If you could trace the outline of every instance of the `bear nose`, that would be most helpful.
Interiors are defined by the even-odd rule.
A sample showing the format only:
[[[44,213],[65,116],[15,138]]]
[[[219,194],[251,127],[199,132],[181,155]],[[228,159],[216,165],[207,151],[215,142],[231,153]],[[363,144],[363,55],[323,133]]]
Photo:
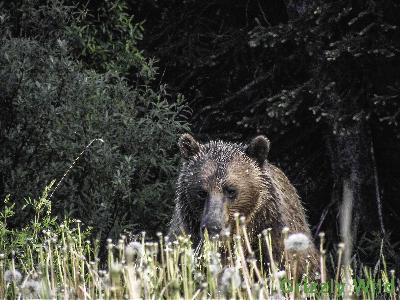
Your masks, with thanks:
[[[205,229],[207,229],[207,231],[210,237],[214,236],[218,234],[222,231],[222,226],[220,224],[213,223],[209,224],[206,224],[202,226],[202,230],[204,234]]]

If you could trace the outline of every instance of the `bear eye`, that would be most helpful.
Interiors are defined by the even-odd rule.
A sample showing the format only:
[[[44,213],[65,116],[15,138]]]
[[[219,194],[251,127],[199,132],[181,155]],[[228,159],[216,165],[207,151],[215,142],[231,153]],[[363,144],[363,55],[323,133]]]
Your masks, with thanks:
[[[208,194],[206,191],[202,190],[201,190],[197,192],[197,196],[198,198],[203,200],[207,198]]]
[[[224,190],[224,194],[231,200],[235,199],[237,195],[237,190],[233,187],[225,187]]]

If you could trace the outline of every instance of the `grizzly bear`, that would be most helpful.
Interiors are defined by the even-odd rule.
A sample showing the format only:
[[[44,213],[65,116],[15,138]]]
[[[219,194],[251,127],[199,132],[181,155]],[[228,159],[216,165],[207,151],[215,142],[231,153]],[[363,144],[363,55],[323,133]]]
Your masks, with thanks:
[[[170,226],[169,235],[172,237],[183,233],[190,234],[195,244],[201,240],[205,228],[209,235],[216,235],[228,230],[234,234],[234,214],[238,213],[245,218],[250,242],[255,246],[257,241],[257,235],[267,228],[271,228],[271,235],[275,259],[279,261],[282,256],[284,245],[282,235],[283,227],[289,227],[289,233],[303,233],[311,240],[311,234],[309,226],[306,220],[305,212],[295,188],[281,170],[269,162],[267,158],[270,148],[270,142],[266,137],[261,135],[254,138],[248,145],[219,141],[212,141],[203,144],[197,141],[189,134],[183,134],[180,138],[178,144],[183,161],[177,184],[174,213]],[[313,242],[307,250],[299,255],[298,271],[306,265],[303,260],[307,257],[312,270],[315,271],[318,259],[318,254]]]

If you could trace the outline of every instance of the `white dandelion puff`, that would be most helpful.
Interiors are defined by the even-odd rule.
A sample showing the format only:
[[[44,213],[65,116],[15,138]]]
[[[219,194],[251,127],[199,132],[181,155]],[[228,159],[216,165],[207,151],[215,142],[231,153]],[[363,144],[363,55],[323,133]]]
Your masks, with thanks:
[[[33,280],[27,280],[22,286],[22,291],[24,295],[30,297],[34,296],[38,296],[41,290],[41,286],[40,282]]]
[[[215,275],[216,274],[220,271],[220,266],[217,264],[211,264],[209,265],[209,269],[211,273],[211,274]]]
[[[221,284],[225,287],[233,286],[231,287],[235,289],[240,287],[241,283],[241,278],[238,271],[234,268],[230,267],[225,269],[221,278]]]
[[[13,282],[17,283],[21,281],[22,277],[21,273],[17,270],[6,270],[4,274],[4,278],[6,282]]]
[[[130,263],[137,259],[142,257],[144,252],[143,245],[140,243],[135,241],[130,243],[126,246],[125,251],[126,260],[129,264]]]
[[[210,261],[209,268],[210,272],[215,275],[216,274],[221,270],[220,261],[220,254],[218,253],[211,253],[210,257]]]
[[[110,273],[113,275],[117,275],[122,271],[123,267],[121,263],[113,263],[112,265],[111,263]]]
[[[202,273],[198,272],[196,272],[193,277],[195,282],[200,283],[202,283],[204,281],[204,277]]]
[[[280,272],[279,270],[276,274],[277,278],[280,279],[284,278],[286,275],[286,271],[282,270]]]
[[[284,240],[284,245],[286,250],[289,250],[301,252],[306,250],[309,248],[311,243],[310,240],[305,234],[301,233],[296,233],[288,236],[288,238]]]

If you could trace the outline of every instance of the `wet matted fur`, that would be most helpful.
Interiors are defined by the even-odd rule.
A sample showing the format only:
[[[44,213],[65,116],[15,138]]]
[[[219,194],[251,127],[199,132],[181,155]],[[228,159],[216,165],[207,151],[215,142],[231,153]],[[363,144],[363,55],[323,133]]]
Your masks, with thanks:
[[[215,231],[214,233],[225,230],[234,230],[234,214],[238,213],[246,218],[246,223],[250,241],[255,246],[257,239],[257,235],[267,228],[271,228],[271,234],[275,259],[280,260],[284,247],[282,235],[282,228],[289,227],[289,233],[303,233],[312,240],[310,229],[306,219],[305,212],[296,190],[282,171],[267,161],[270,144],[269,140],[263,136],[257,136],[248,145],[219,141],[212,141],[203,144],[198,142],[190,134],[183,134],[178,143],[183,158],[183,162],[177,184],[174,213],[170,226],[169,235],[173,237],[182,233],[190,234],[196,244],[201,238],[202,228]],[[316,271],[318,263],[318,253],[313,243],[304,253],[298,254],[299,264],[299,271],[303,272],[306,256],[310,262],[311,271]]]

